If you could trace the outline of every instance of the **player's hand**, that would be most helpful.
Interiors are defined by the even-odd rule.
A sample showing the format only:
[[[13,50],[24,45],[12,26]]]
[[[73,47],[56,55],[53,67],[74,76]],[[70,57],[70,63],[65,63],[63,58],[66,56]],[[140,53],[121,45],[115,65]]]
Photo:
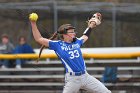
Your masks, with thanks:
[[[90,20],[88,23],[88,27],[92,28],[96,27],[96,22],[94,20]]]

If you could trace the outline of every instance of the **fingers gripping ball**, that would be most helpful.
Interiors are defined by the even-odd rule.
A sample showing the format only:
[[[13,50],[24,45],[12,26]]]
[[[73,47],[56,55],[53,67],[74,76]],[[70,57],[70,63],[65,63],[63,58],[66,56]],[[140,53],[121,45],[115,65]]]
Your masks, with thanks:
[[[96,24],[96,25],[100,25],[101,24],[102,16],[100,13],[97,13],[93,14],[91,18],[89,20],[90,23],[94,21]]]
[[[32,21],[37,21],[38,17],[39,16],[35,13],[31,13],[29,16],[29,19]]]

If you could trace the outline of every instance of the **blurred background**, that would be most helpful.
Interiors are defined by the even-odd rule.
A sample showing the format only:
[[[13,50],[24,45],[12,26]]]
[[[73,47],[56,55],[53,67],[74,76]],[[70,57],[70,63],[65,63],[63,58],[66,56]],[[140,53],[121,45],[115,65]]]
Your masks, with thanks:
[[[99,12],[101,13],[103,17],[102,24],[93,30],[92,34],[91,34],[90,38],[83,47],[123,47],[140,46],[139,39],[140,41],[140,35],[139,37],[140,31],[140,1],[138,0],[62,0],[10,0],[1,0],[0,3],[0,35],[4,33],[6,33],[10,35],[10,40],[16,45],[18,41],[17,39],[19,35],[24,35],[26,36],[29,43],[35,48],[41,47],[34,40],[31,31],[30,23],[29,22],[28,17],[30,13],[35,12],[39,15],[39,19],[37,23],[40,31],[44,38],[45,37],[50,37],[57,29],[60,25],[67,23],[69,23],[75,26],[78,33],[77,36],[80,37],[87,26],[86,22],[89,16],[94,13]]]
[[[119,76],[117,76],[117,81],[111,81],[104,84],[114,93],[140,93],[140,56],[139,58],[140,52],[140,19],[140,0],[0,0],[0,36],[3,34],[8,34],[11,42],[16,46],[18,43],[18,39],[21,35],[26,37],[28,42],[35,50],[39,51],[40,45],[36,43],[32,35],[30,23],[28,18],[30,14],[34,12],[38,14],[39,18],[37,22],[38,27],[43,37],[49,38],[57,30],[60,25],[64,24],[69,23],[76,27],[77,37],[80,37],[86,28],[88,24],[86,22],[91,15],[99,11],[102,15],[102,24],[96,27],[90,35],[90,39],[86,42],[82,48],[86,48],[86,53],[90,52],[94,53],[97,52],[89,48],[95,48],[101,53],[112,52],[114,51],[109,49],[114,48],[121,48],[121,50],[115,50],[114,54],[115,53],[124,53],[123,57],[117,54],[120,58],[117,59],[115,54],[115,58],[106,59],[90,58],[85,59],[88,69],[87,67],[88,72],[97,78],[101,80],[103,75],[105,70],[106,71],[105,67],[109,66],[111,67],[115,67],[115,70],[118,69],[118,71],[112,73],[111,75],[115,74]],[[47,58],[40,61],[38,65],[36,65],[36,59],[34,60],[30,59],[23,67],[22,69],[9,68],[7,69],[0,69],[0,93],[62,93],[64,82],[64,68],[60,62],[57,58],[52,59]],[[130,50],[131,53],[136,52],[138,56],[130,56],[128,52]],[[48,53],[48,49],[44,52],[47,54],[52,53],[52,51]],[[81,89],[79,93],[88,93],[82,90]],[[15,58],[19,56],[16,55]],[[132,48],[125,48],[130,47]]]

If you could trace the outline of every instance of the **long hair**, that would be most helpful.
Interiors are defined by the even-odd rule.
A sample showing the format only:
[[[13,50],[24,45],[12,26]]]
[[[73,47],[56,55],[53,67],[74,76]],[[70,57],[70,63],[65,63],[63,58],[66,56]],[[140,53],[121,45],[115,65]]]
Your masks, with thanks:
[[[43,50],[45,47],[45,45],[42,45],[39,52],[39,58],[38,56],[37,62],[38,62],[41,56],[41,54]],[[58,34],[56,31],[49,39],[52,40],[56,38]]]
[[[70,24],[65,24],[61,25],[58,29],[58,31],[57,31],[48,39],[52,40],[56,38],[59,33],[60,36],[61,41],[63,38],[63,34],[66,34],[67,30],[70,29],[75,29],[75,27],[74,27]],[[37,60],[37,62],[38,62],[41,56],[41,54],[43,50],[45,47],[43,44],[40,49],[39,56]]]

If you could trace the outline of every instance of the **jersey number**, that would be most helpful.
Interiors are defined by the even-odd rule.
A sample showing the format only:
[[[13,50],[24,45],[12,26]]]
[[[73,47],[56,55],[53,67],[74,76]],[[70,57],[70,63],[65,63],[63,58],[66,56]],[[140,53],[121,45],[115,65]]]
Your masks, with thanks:
[[[73,59],[79,57],[79,53],[78,50],[73,50],[75,51],[71,51],[69,52],[70,56],[70,59]]]

